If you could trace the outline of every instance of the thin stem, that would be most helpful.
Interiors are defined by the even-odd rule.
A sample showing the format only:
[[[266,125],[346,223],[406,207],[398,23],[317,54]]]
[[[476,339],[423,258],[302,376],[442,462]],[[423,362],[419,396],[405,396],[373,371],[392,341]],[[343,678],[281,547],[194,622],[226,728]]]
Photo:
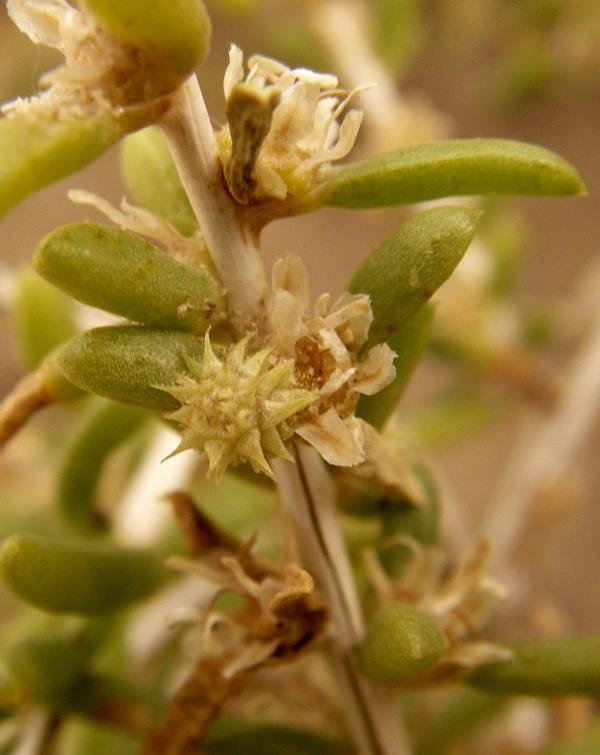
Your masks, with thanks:
[[[222,670],[219,662],[209,658],[201,658],[195,665],[169,705],[165,719],[143,749],[140,755],[182,755],[186,753],[196,752],[210,725],[221,711],[225,703],[240,692],[252,672],[247,669],[229,677],[222,674]]]
[[[526,430],[517,446],[483,524],[482,531],[493,533],[494,550],[493,556],[497,564],[506,563],[512,549],[526,524],[529,508],[537,495],[561,479],[572,466],[600,410],[600,313],[597,313],[588,338],[574,358],[564,382],[562,395],[554,410],[546,416],[535,430]]]
[[[224,185],[214,133],[196,76],[192,75],[173,95],[170,106],[161,123],[181,179],[197,218],[212,258],[228,294],[231,320],[238,331],[243,333],[260,324],[267,294],[267,285],[262,260],[252,234],[240,224],[234,201]]]
[[[394,80],[383,63],[372,49],[368,35],[369,19],[362,4],[352,0],[314,0],[308,4],[309,18],[314,29],[328,49],[346,85],[355,88],[371,85],[369,89],[361,92],[361,104],[365,112],[368,138],[371,146],[378,151],[420,141],[442,138],[447,130],[445,117],[421,101],[416,108],[402,96]]]
[[[0,404],[0,447],[10,440],[35,412],[54,402],[45,385],[41,368],[23,378]]]
[[[407,755],[410,751],[401,723],[395,697],[370,683],[361,673],[356,660],[355,649],[364,632],[360,603],[355,587],[352,572],[336,514],[334,487],[318,454],[311,448],[302,444],[294,444],[291,448],[296,464],[281,460],[272,460],[282,502],[296,530],[299,551],[304,565],[314,577],[328,604],[332,616],[333,636],[331,641],[332,661],[340,682],[345,699],[344,711],[349,729],[354,738],[361,755]]]

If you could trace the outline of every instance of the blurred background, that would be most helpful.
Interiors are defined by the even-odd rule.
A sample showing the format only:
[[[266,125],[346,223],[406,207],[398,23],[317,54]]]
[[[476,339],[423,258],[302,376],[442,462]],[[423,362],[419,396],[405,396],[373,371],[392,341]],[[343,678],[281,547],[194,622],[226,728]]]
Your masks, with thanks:
[[[508,466],[518,462],[522,433],[544,427],[558,411],[561,391],[573,378],[573,361],[600,327],[600,149],[600,4],[595,0],[375,0],[337,2],[298,0],[206,0],[215,24],[211,53],[198,75],[216,125],[224,123],[222,81],[230,43],[236,42],[247,54],[259,52],[290,64],[337,72],[342,86],[379,85],[360,96],[367,115],[353,156],[364,156],[416,142],[448,137],[503,137],[533,142],[555,151],[578,167],[590,193],[586,198],[487,200],[481,235],[456,280],[442,292],[432,348],[413,379],[392,432],[399,443],[419,449],[433,465],[442,489],[448,538],[456,543],[471,542],[485,521],[495,521]],[[536,607],[521,625],[514,610],[502,631],[510,636],[530,633],[531,623],[547,632],[597,632],[600,618],[594,586],[600,570],[598,535],[600,520],[600,424],[595,419],[596,403],[574,404],[584,427],[571,458],[548,489],[537,486],[525,521],[508,540],[502,568],[515,572],[515,596],[535,594]],[[4,394],[24,372],[8,309],[11,273],[27,263],[38,241],[55,226],[91,216],[92,211],[67,201],[68,188],[89,189],[117,204],[122,196],[117,148],[83,171],[37,194],[12,211],[0,224],[2,281],[0,285],[2,340],[0,388]],[[308,266],[317,293],[341,293],[352,269],[410,210],[350,212],[329,210],[272,224],[263,238],[268,264],[289,251],[302,255]],[[34,47],[9,21],[4,3],[0,11],[0,95],[3,101],[32,93],[42,72],[60,62],[49,51]],[[556,441],[546,456],[560,461],[562,446]],[[14,451],[1,463],[10,474],[16,465]]]

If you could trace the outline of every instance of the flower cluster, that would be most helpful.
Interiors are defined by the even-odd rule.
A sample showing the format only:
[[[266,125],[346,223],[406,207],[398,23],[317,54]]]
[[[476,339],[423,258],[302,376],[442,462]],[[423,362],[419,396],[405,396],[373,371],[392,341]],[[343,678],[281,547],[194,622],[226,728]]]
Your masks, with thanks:
[[[234,45],[230,50],[230,61],[225,73],[224,86],[228,124],[218,136],[221,158],[231,193],[242,204],[269,198],[284,200],[288,195],[303,196],[311,190],[322,166],[346,156],[353,147],[362,119],[362,112],[352,109],[339,121],[355,92],[340,91],[336,76],[305,69],[291,69],[278,61],[258,55],[249,58],[245,74],[242,50]]]
[[[373,394],[387,385],[394,377],[393,353],[385,343],[373,347],[363,361],[359,361],[359,349],[365,343],[372,317],[368,296],[344,294],[330,306],[328,294],[318,298],[312,318],[308,312],[308,276],[300,258],[289,256],[273,265],[273,287],[269,310],[271,328],[260,348],[247,355],[250,334],[233,346],[223,347],[217,356],[207,332],[202,362],[188,361],[189,374],[178,375],[176,385],[161,387],[181,403],[181,407],[167,416],[181,426],[182,440],[175,453],[191,448],[202,452],[209,463],[209,472],[220,476],[230,464],[249,462],[255,470],[273,476],[266,456],[290,459],[284,443],[295,434],[315,447],[328,463],[340,466],[354,466],[365,461],[365,424],[353,415],[360,394]]]

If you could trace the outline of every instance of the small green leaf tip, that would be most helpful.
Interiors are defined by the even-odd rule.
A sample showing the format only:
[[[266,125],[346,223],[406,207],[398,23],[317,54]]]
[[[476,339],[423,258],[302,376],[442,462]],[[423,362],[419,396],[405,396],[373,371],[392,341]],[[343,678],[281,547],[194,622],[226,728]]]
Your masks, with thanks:
[[[393,381],[379,392],[371,396],[361,396],[356,412],[357,416],[373,425],[377,429],[382,429],[389,417],[393,414],[428,343],[431,333],[434,315],[434,306],[426,305],[406,321],[386,339],[386,343],[397,356],[394,362],[396,373]]]
[[[127,132],[126,124],[121,122],[109,112],[104,111],[94,116],[88,112],[84,118],[73,116],[61,118],[41,105],[31,104],[27,112],[15,112],[11,116],[0,119],[0,217],[31,193],[79,170],[99,156]]]
[[[72,302],[66,296],[44,280],[28,267],[21,270],[16,276],[12,313],[20,347],[26,367],[30,369],[36,368],[53,349],[76,334],[77,330],[72,309]]]
[[[150,4],[145,0],[83,0],[83,5],[105,28],[121,40],[134,46],[168,67],[182,79],[203,61],[208,51],[211,29],[210,20],[202,0],[153,0]]]
[[[203,352],[203,342],[189,334],[140,326],[114,326],[89,330],[74,338],[59,349],[56,356],[56,364],[66,380],[81,389],[118,401],[164,412],[176,410],[180,404],[176,399],[157,387],[174,385],[178,375],[187,373],[188,369],[186,358],[199,359]]]
[[[537,195],[583,195],[587,191],[576,170],[565,160],[543,147],[511,140],[495,139],[467,139],[434,142],[407,147],[366,160],[333,169],[318,192],[317,203],[340,208],[372,208],[419,202],[438,198],[465,195],[496,194]]]
[[[93,223],[74,223],[54,230],[43,239],[34,254],[33,265],[37,272],[47,280],[82,302],[148,325],[202,333],[225,317],[225,298],[222,289],[207,268],[193,267],[180,263],[144,239],[120,229]]]
[[[136,204],[171,222],[184,236],[191,236],[198,228],[197,221],[178,174],[165,139],[158,127],[149,127],[127,137],[121,144],[121,175],[128,193]]]
[[[528,641],[507,645],[514,655],[511,659],[482,665],[475,668],[466,675],[465,681],[470,685],[486,691],[512,695],[538,696],[542,697],[576,695],[600,698],[600,635],[561,639],[557,638]]]
[[[29,702],[33,701],[56,708],[61,706],[83,675],[91,654],[91,649],[79,632],[65,628],[45,628],[9,646],[6,655],[7,669],[17,691],[18,699]]]
[[[70,440],[58,475],[57,496],[58,509],[66,521],[76,529],[89,533],[97,532],[106,529],[107,520],[97,509],[98,490],[107,459],[114,450],[131,438],[149,416],[147,412],[141,408],[96,398],[83,418],[74,437]]]
[[[379,608],[368,624],[365,638],[359,649],[360,664],[366,676],[381,684],[400,684],[411,681],[422,675],[437,662],[447,647],[446,639],[433,618],[407,603],[393,600]]]
[[[383,341],[390,343],[399,327],[420,309],[452,272],[464,254],[472,239],[480,213],[461,208],[443,207],[432,209],[412,217],[391,234],[366,258],[353,275],[348,287],[349,292],[369,294],[374,318],[366,348]]]
[[[90,615],[117,610],[148,596],[158,588],[164,576],[163,567],[156,555],[148,551],[119,548],[108,545],[93,544],[88,541],[71,541],[27,534],[16,534],[5,540],[0,548],[0,575],[8,588],[19,597],[37,608],[53,613],[68,613]]]

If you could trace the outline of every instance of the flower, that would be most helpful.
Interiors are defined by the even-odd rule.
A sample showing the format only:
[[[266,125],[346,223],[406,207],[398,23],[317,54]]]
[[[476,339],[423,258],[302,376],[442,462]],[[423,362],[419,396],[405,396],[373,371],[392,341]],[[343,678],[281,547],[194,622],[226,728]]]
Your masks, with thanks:
[[[176,623],[191,625],[192,630],[188,640],[196,655],[198,643],[204,654],[221,661],[221,674],[227,679],[248,669],[256,668],[268,663],[278,663],[294,660],[304,649],[320,639],[328,628],[329,614],[323,598],[309,573],[293,563],[271,564],[253,553],[251,541],[242,546],[236,554],[222,555],[222,549],[211,550],[194,560],[178,557],[169,558],[168,565],[176,570],[196,575],[215,585],[211,599],[201,611],[195,609],[183,611],[173,618]],[[214,605],[220,594],[237,593],[245,599],[240,609],[218,611]],[[196,633],[195,629],[200,631],[200,644]]]
[[[404,545],[410,549],[411,559],[399,578],[391,578],[384,572],[374,551],[368,548],[364,553],[365,566],[371,582],[382,603],[395,599],[405,600],[433,616],[448,641],[448,647],[438,665],[438,671],[442,676],[449,667],[470,667],[489,662],[511,658],[511,650],[491,642],[478,639],[478,635],[489,621],[498,601],[506,598],[506,591],[503,585],[488,573],[490,545],[486,539],[481,539],[472,552],[451,569],[437,547],[425,548],[412,537],[405,535],[396,535],[383,545],[389,547]]]
[[[245,204],[258,200],[271,198],[283,200],[290,194],[295,197],[307,194],[318,180],[321,168],[328,163],[346,156],[353,147],[362,119],[362,112],[350,110],[342,120],[338,120],[357,91],[339,90],[336,76],[305,69],[291,69],[279,62],[256,54],[248,59],[248,73],[244,73],[243,52],[233,44],[230,49],[230,61],[225,73],[224,86],[228,124],[219,135],[220,156],[231,192],[238,202]]]
[[[246,352],[254,336],[249,334],[236,344],[219,348],[216,354],[207,331],[202,361],[187,360],[189,374],[178,374],[175,385],[159,387],[179,401],[182,406],[167,416],[181,425],[182,439],[174,454],[194,447],[208,460],[210,474],[221,475],[229,465],[247,462],[257,471],[274,476],[266,456],[291,459],[284,442],[296,435],[315,447],[328,463],[340,466],[352,466],[365,461],[365,440],[364,423],[353,415],[360,394],[371,395],[387,385],[395,375],[393,360],[395,355],[387,345],[380,344],[370,349],[364,360],[359,361],[359,349],[365,343],[372,317],[368,296],[344,294],[330,307],[328,294],[318,298],[313,317],[308,315],[308,277],[300,258],[290,256],[275,263],[273,270],[273,287],[269,308],[271,331],[258,342],[254,351]]]
[[[269,309],[272,332],[271,340],[280,354],[294,358],[294,376],[296,384],[316,393],[317,397],[295,422],[294,432],[316,448],[328,463],[340,466],[352,466],[365,462],[364,439],[364,423],[353,415],[360,394],[371,395],[386,387],[395,377],[393,362],[396,354],[385,344],[378,344],[370,349],[364,360],[359,361],[359,353],[366,340],[373,317],[368,295],[343,293],[331,306],[329,294],[323,294],[316,300],[314,317],[308,314],[308,275],[300,258],[291,255],[276,262],[272,274],[272,292]]]

